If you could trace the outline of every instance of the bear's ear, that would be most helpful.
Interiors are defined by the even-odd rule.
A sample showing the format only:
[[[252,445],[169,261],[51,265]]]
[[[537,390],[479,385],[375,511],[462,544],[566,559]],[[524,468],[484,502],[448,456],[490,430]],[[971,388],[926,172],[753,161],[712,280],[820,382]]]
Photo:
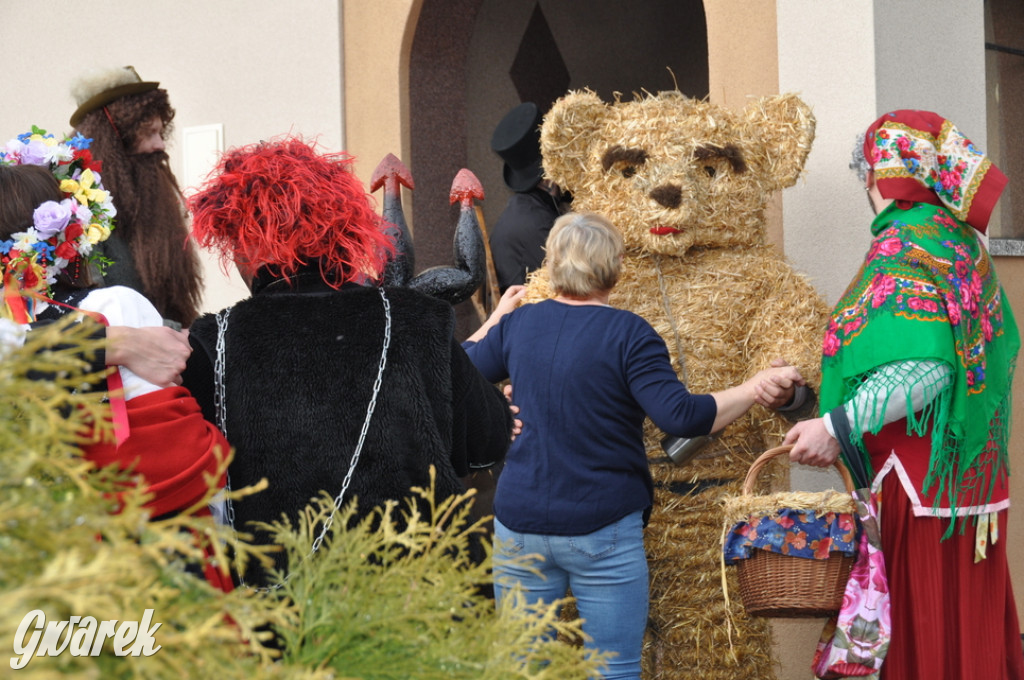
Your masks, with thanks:
[[[545,177],[569,192],[588,171],[587,165],[588,151],[597,140],[598,133],[603,127],[610,109],[595,93],[589,90],[568,93],[558,100],[545,116],[541,128],[541,148]]]
[[[748,137],[753,140],[760,139],[763,145],[762,154],[751,160],[758,165],[763,177],[769,178],[776,189],[792,186],[800,175],[815,136],[815,119],[809,106],[792,93],[759,98],[746,107],[745,114]]]

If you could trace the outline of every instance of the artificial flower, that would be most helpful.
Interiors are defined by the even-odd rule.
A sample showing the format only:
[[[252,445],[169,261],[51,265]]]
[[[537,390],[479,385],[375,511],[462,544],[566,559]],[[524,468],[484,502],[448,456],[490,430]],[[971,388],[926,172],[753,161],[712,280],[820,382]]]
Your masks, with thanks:
[[[60,186],[62,191],[71,195],[83,205],[87,205],[90,203],[101,203],[107,200],[109,194],[98,185],[97,178],[92,170],[85,169],[77,179],[66,179],[61,181]]]
[[[31,227],[25,231],[12,236],[12,252],[17,251],[21,253],[32,252],[35,245],[38,241],[36,230]]]
[[[88,150],[92,140],[83,136],[81,133],[76,132],[74,136],[65,140],[67,145],[77,150],[92,154]]]
[[[106,226],[101,224],[93,223],[88,227],[87,234],[87,239],[90,244],[94,245],[107,239],[110,234],[110,229]]]
[[[90,258],[93,254],[93,246],[109,238],[116,213],[109,193],[103,189],[99,172],[101,164],[93,159],[89,149],[91,140],[80,135],[58,138],[35,126],[31,131],[8,141],[0,151],[0,164],[12,166],[30,164],[48,167],[65,195],[61,201],[46,201],[33,212],[33,224],[0,243],[0,266],[5,283],[17,278],[21,287],[27,291],[47,289],[55,283],[58,275],[79,258]],[[106,262],[100,257],[96,262],[101,266]]]
[[[76,148],[74,155],[74,159],[79,162],[83,170],[89,169],[97,173],[97,183],[100,182],[98,175],[102,168],[102,162],[93,158],[91,151],[87,148]]]
[[[56,247],[55,253],[56,257],[68,260],[69,261],[78,256],[78,252],[73,244],[73,241],[65,240]]]
[[[71,206],[74,211],[76,221],[82,224],[88,224],[92,219],[92,212],[89,206],[84,206],[75,201],[71,201]]]
[[[45,143],[39,140],[33,140],[23,145],[20,151],[21,164],[42,165],[47,164],[47,156],[48,152]]]
[[[74,150],[63,144],[48,146],[47,150],[46,159],[48,164],[66,163],[72,160],[74,156]]]
[[[36,266],[30,264],[19,271],[22,286],[27,290],[31,291],[39,287],[40,283],[40,278],[38,270]]]
[[[48,239],[67,227],[72,215],[70,208],[64,202],[46,201],[35,209],[33,213],[33,223],[38,237],[44,240]]]

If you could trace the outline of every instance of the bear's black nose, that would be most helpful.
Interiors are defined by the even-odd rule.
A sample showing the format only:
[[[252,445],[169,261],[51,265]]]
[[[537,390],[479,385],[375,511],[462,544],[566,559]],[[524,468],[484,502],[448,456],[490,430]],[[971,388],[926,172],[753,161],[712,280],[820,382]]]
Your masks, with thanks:
[[[650,197],[662,206],[670,209],[674,209],[680,207],[682,196],[682,190],[678,185],[666,184],[657,187],[650,192]]]

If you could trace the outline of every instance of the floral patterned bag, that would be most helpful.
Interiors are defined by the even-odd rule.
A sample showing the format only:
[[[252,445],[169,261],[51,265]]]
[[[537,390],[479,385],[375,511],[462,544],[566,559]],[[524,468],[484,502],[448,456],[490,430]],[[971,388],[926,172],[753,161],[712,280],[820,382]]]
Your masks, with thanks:
[[[816,677],[822,680],[836,680],[849,677],[877,678],[889,646],[891,634],[890,600],[884,560],[881,549],[876,502],[869,489],[863,488],[853,492],[862,526],[859,551],[846,588],[842,607],[838,615],[828,621],[819,641],[812,664],[812,669]]]

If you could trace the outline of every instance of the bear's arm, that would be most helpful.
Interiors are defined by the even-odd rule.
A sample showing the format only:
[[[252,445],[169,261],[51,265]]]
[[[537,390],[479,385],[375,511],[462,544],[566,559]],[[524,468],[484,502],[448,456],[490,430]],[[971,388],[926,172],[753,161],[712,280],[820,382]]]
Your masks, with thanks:
[[[828,307],[806,276],[796,272],[788,262],[779,257],[767,255],[755,263],[760,281],[757,308],[750,310],[749,355],[752,372],[769,366],[774,358],[780,358],[797,367],[815,394],[820,384],[821,343],[827,325]],[[781,435],[788,429],[790,423],[817,415],[817,399],[812,395],[808,395],[803,404],[791,409],[781,409],[773,413],[760,408],[765,415],[767,429]]]

